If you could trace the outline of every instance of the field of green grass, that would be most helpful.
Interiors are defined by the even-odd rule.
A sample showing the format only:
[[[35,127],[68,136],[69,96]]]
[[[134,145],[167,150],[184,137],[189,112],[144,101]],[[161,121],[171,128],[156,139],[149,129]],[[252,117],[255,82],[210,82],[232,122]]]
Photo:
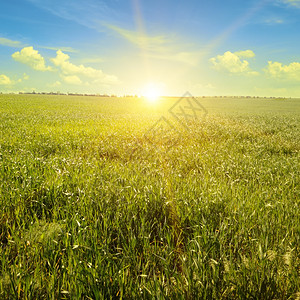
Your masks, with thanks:
[[[186,127],[180,125],[168,111],[178,99],[166,98],[155,104],[136,98],[115,98],[33,95],[0,95],[0,299],[300,299],[300,169],[299,159],[300,137],[300,99],[268,99],[198,98],[207,113],[185,123]],[[159,131],[153,132],[162,116],[167,120]],[[163,126],[169,123],[173,125],[171,131],[165,131]]]

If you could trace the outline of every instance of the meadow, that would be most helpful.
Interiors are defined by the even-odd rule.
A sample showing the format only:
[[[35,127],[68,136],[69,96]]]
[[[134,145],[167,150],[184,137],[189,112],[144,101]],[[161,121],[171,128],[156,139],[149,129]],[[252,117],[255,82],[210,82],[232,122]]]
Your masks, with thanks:
[[[0,95],[0,299],[300,299],[300,176],[299,159],[300,137],[300,99],[230,98],[198,98],[207,113],[186,121],[184,127],[168,112],[178,98],[164,98],[156,103],[148,103],[146,99],[34,95]]]

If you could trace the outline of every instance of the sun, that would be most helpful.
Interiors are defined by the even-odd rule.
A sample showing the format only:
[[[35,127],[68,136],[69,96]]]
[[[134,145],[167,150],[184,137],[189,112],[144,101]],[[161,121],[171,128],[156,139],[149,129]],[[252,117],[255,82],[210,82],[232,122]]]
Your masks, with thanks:
[[[158,101],[162,95],[162,90],[160,86],[156,84],[148,84],[144,89],[142,93],[142,94],[149,102],[154,103]]]
[[[160,96],[159,91],[155,89],[149,89],[149,91],[148,89],[144,95],[149,102],[157,102]]]

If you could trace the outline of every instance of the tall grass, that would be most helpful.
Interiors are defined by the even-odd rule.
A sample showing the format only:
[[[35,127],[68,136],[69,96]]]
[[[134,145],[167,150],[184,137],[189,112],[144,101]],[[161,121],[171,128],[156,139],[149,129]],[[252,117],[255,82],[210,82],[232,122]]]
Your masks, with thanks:
[[[300,252],[299,125],[299,100],[241,99],[200,99],[209,112],[206,118],[190,124],[190,133],[182,130],[168,153],[155,148],[144,135],[161,115],[166,115],[169,108],[176,99],[165,99],[155,107],[137,99],[112,99],[88,97],[54,96],[0,95],[0,259],[0,298],[5,299],[253,299],[298,299],[300,295]],[[133,151],[138,146],[142,151]]]

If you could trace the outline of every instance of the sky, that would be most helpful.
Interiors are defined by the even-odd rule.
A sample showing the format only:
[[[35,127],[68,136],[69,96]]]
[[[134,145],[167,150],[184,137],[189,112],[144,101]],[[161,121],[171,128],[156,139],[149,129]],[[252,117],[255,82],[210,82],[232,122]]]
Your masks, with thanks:
[[[188,91],[195,96],[215,96],[226,95],[300,97],[300,0],[124,0],[7,0],[0,3],[0,92],[50,92],[104,94],[123,95],[127,94],[142,95],[152,90],[166,96],[179,96]]]

